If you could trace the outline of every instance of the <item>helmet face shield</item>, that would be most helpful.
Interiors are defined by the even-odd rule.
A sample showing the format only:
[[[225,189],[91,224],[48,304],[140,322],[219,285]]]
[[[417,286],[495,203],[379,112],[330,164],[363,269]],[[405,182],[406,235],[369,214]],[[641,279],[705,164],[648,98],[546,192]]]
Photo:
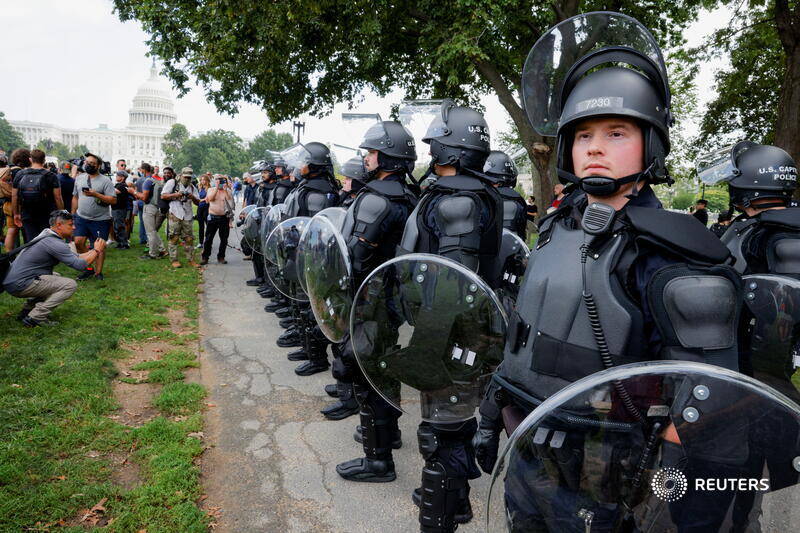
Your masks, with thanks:
[[[308,164],[311,158],[311,154],[302,144],[298,143],[281,152],[281,156],[287,165],[298,169],[302,168]]]
[[[706,185],[714,185],[723,182],[729,181],[737,177],[740,173],[736,163],[738,157],[756,144],[749,141],[743,141],[734,145],[730,145],[709,153],[700,156],[696,163],[696,168],[698,176]]]
[[[669,106],[669,90],[667,84],[667,72],[659,46],[650,32],[635,19],[618,13],[606,12],[595,12],[575,16],[560,23],[541,36],[529,53],[524,66],[522,77],[522,92],[524,106],[530,122],[539,134],[546,136],[555,136],[558,132],[565,96],[564,92],[565,84],[573,86],[582,73],[575,70],[581,62],[593,61],[592,66],[611,63],[630,63],[632,59],[636,66],[651,70],[648,77],[661,78],[652,80],[666,96],[665,106]],[[577,112],[583,112],[595,109],[606,114],[613,114],[612,108],[624,108],[627,104],[610,91],[609,94],[598,94],[584,102],[579,102]]]

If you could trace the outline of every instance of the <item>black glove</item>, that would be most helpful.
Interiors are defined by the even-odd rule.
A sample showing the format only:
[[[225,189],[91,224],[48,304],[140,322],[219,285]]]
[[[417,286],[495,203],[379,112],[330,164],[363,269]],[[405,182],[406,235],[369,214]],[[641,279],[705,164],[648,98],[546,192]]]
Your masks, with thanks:
[[[487,474],[491,473],[497,460],[498,454],[500,432],[496,429],[492,427],[486,427],[482,424],[473,438],[473,445],[477,462],[481,469]]]

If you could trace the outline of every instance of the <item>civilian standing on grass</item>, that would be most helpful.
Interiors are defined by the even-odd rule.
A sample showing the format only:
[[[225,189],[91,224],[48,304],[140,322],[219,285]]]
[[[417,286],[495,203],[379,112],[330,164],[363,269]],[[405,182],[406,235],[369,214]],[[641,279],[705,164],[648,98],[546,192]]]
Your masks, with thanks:
[[[4,245],[6,252],[13,250],[16,244],[19,229],[14,221],[12,205],[12,180],[12,168],[8,166],[8,162],[4,154],[0,158],[0,199],[2,199],[3,211],[3,216],[5,220],[5,227],[6,231]]]
[[[115,188],[110,178],[99,174],[102,163],[101,158],[91,153],[86,153],[83,168],[84,172],[76,177],[72,203],[72,212],[75,217],[74,242],[79,253],[85,253],[88,247],[87,240],[108,239],[112,220],[109,206],[115,205],[117,201]],[[77,280],[89,279],[94,273],[94,279],[99,281],[105,279],[102,272],[105,256],[105,251],[101,250],[95,264],[94,272],[88,268]]]
[[[143,192],[143,187],[146,180],[146,177],[143,172],[139,169],[133,183],[135,190],[134,199],[135,197],[135,205],[134,207],[136,214],[139,218],[139,244],[147,246],[148,243],[146,230],[144,226],[144,201],[138,199],[140,194]],[[148,252],[147,247],[144,252]]]
[[[141,163],[140,170],[144,177],[144,182],[142,188],[142,192],[135,192],[136,198],[144,203],[142,218],[147,236],[148,248],[148,253],[140,257],[142,259],[156,259],[166,255],[163,243],[159,235],[158,231],[164,218],[159,209],[157,202],[162,183],[155,180],[153,176],[153,168],[147,163]]]
[[[218,231],[220,236],[220,244],[217,256],[219,264],[226,264],[225,256],[233,212],[231,186],[222,176],[216,175],[214,186],[208,190],[207,200],[209,204],[209,214],[202,256],[201,265],[207,264],[212,251],[214,236]]]
[[[61,165],[61,169],[58,175],[58,177],[61,193],[63,205],[65,209],[71,206],[72,199],[74,192],[74,187],[75,179],[70,174],[71,163],[67,162],[63,162]]]
[[[129,174],[123,170],[116,170],[115,175],[116,181],[114,185],[117,201],[112,207],[112,216],[116,239],[116,248],[121,249],[126,249],[130,248],[126,224],[128,213],[129,205],[131,201],[131,195],[128,191],[128,186],[126,182]]]
[[[12,207],[16,226],[22,228],[25,241],[29,242],[49,226],[49,214],[55,209],[63,209],[64,206],[57,175],[44,167],[45,161],[45,153],[41,150],[35,149],[30,152],[29,161],[29,167],[18,172],[13,179],[12,188]]]
[[[187,260],[190,266],[198,266],[194,261],[193,221],[194,217],[192,205],[200,202],[198,189],[192,183],[193,172],[191,167],[183,167],[179,179],[171,179],[165,184],[161,194],[162,199],[169,201],[168,226],[168,249],[173,268],[180,268],[181,264],[178,258],[178,243],[182,242]]]
[[[12,264],[3,282],[4,289],[16,298],[27,298],[17,318],[27,327],[58,325],[49,319],[50,313],[58,306],[71,297],[77,287],[76,281],[53,272],[53,267],[59,263],[63,263],[77,270],[85,272],[90,264],[99,260],[105,250],[105,240],[96,239],[92,250],[86,251],[78,255],[72,252],[65,240],[73,236],[74,228],[73,217],[66,209],[52,212],[49,223],[50,227],[42,231],[35,242],[21,251]]]
[[[198,222],[199,236],[197,247],[198,248],[202,249],[205,237],[205,232],[208,221],[208,205],[207,196],[210,185],[210,178],[207,174],[200,177],[198,188],[199,190],[198,197],[200,201],[198,205],[196,216]]]

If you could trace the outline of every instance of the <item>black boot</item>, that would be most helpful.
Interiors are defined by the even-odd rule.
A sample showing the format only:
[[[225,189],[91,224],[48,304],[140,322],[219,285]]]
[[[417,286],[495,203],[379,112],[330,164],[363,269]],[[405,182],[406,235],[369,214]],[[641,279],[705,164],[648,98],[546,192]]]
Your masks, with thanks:
[[[339,400],[322,409],[321,412],[328,420],[341,420],[358,413],[360,411],[360,407],[354,395],[352,384],[342,383],[337,383]]]
[[[298,328],[292,328],[283,333],[276,341],[276,344],[280,347],[297,347],[302,346],[302,339]]]
[[[277,310],[285,308],[285,303],[281,300],[277,300],[265,305],[264,310],[267,312],[276,312]]]
[[[338,396],[338,388],[337,383],[332,383],[334,384],[329,384],[325,385],[324,389],[327,394],[332,397],[337,398]]]
[[[284,307],[275,311],[275,315],[280,318],[284,318],[289,317],[292,315],[292,310],[288,307]]]
[[[401,432],[398,427],[395,431],[394,429],[391,444],[391,449],[399,449],[402,447],[402,443]],[[360,424],[356,426],[356,429],[353,435],[354,440],[359,444],[363,444],[362,428]]]
[[[388,418],[376,419],[375,410],[366,396],[362,394],[359,398],[362,403],[360,413],[361,425],[367,428],[364,437],[364,447],[365,457],[355,459],[341,463],[336,466],[337,473],[345,479],[360,482],[390,482],[396,480],[396,475],[390,447],[386,446],[386,430],[391,422]]]
[[[288,361],[308,361],[308,355],[304,348],[299,349],[291,352],[287,356]]]
[[[310,376],[322,372],[326,371],[330,368],[330,364],[326,361],[315,361],[309,360],[296,368],[295,371],[296,374],[302,376]]]
[[[289,329],[291,327],[296,324],[296,320],[292,317],[288,317],[284,318],[279,319],[279,326],[285,329]]]
[[[262,284],[263,283],[263,279],[256,278],[252,278],[252,279],[246,281],[246,285],[249,286],[258,286]]]

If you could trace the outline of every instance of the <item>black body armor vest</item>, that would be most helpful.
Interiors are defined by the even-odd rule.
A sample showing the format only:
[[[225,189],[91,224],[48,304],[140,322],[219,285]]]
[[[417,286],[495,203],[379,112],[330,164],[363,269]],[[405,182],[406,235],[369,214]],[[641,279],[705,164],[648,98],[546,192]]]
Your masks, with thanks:
[[[517,234],[524,240],[526,239],[527,223],[526,215],[527,205],[524,199],[517,191],[510,187],[499,187],[497,190],[501,197],[503,202],[503,227]]]
[[[257,190],[257,199],[256,203],[257,207],[263,207],[271,205],[270,200],[272,196],[272,193],[275,187],[275,183],[265,183],[267,184],[260,185]]]
[[[282,179],[277,181],[273,190],[272,191],[272,195],[270,199],[270,205],[277,205],[285,202],[289,194],[297,185],[289,179]]]
[[[503,206],[501,198],[495,188],[472,176],[457,175],[440,177],[427,190],[407,222],[400,246],[400,253],[422,252],[440,255],[460,263],[477,273],[493,288],[498,287],[502,266],[498,258],[502,237]],[[432,228],[434,215],[441,227]],[[481,223],[482,213],[486,219]]]
[[[320,176],[302,181],[301,183],[287,200],[287,218],[302,216],[312,217],[324,209],[338,205],[339,196],[338,191],[326,176]]]
[[[628,206],[617,214],[606,232],[594,235],[582,229],[597,222],[588,211],[583,219],[579,199],[543,219],[537,248],[531,255],[517,302],[517,308],[510,318],[504,360],[497,372],[501,388],[510,389],[518,405],[531,408],[570,383],[611,366],[656,359],[675,359],[699,361],[735,369],[737,358],[736,327],[741,303],[741,282],[733,268],[718,265],[729,258],[729,253],[719,240],[693,218],[655,208]],[[601,357],[600,340],[608,346],[608,359]],[[658,254],[659,262],[646,263],[648,254]],[[653,346],[652,321],[657,331],[658,346]],[[652,274],[648,279],[637,278],[643,271]],[[646,267],[654,263],[654,272]]]
[[[740,274],[770,274],[785,275],[800,280],[800,208],[788,208],[786,209],[765,211],[754,217],[734,221],[722,238],[722,242],[727,246],[736,259],[735,268]]]
[[[412,212],[417,203],[417,197],[400,181],[372,180],[359,193],[348,210],[342,232],[351,255],[353,270],[358,283],[370,272],[386,261],[394,257],[402,236],[405,220],[389,227],[388,233],[384,233],[384,220],[392,214],[392,204],[400,204],[407,215]]]

